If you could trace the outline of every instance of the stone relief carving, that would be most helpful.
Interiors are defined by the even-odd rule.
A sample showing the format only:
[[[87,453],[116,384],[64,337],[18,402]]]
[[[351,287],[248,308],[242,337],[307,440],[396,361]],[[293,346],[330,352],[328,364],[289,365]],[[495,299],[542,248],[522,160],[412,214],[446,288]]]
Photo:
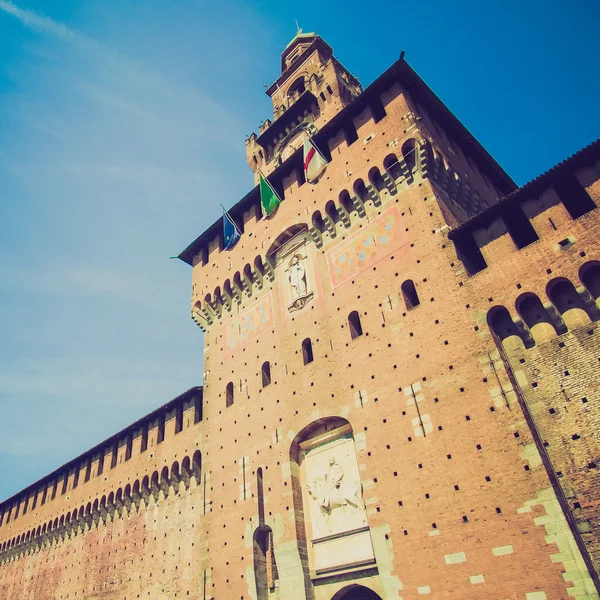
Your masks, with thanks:
[[[313,297],[313,292],[308,290],[306,274],[305,259],[307,258],[300,253],[296,253],[290,258],[286,272],[291,287],[292,295],[292,302],[288,306],[289,311],[301,310]]]
[[[283,271],[284,285],[282,292],[284,304],[289,312],[301,310],[315,297],[315,279],[314,268],[307,250],[306,229],[286,242],[277,252],[277,267]]]
[[[317,529],[326,534],[334,533],[333,529],[340,529],[340,525],[345,529],[353,529],[366,525],[364,514],[365,505],[362,496],[361,482],[353,480],[344,480],[344,470],[336,461],[335,457],[331,456],[329,460],[329,468],[323,477],[317,477],[308,483],[307,488],[311,498],[318,505],[321,518],[317,520]]]
[[[306,458],[305,488],[310,509],[313,539],[352,531],[367,526],[367,517],[352,436],[345,435],[308,451]]]

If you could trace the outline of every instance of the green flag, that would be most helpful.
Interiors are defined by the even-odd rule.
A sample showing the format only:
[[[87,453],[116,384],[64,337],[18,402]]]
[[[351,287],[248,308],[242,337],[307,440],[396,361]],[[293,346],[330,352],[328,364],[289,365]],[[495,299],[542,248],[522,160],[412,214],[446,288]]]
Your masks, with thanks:
[[[259,181],[261,202],[264,210],[267,216],[273,213],[281,202],[281,199],[269,182],[260,172],[259,174]]]

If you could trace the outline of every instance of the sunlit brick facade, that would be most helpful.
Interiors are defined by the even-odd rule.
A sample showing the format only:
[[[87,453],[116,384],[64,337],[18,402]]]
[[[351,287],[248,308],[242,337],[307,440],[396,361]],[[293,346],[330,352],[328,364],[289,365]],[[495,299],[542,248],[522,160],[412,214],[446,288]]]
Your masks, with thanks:
[[[539,600],[598,599],[600,500],[600,242],[600,143],[593,144],[520,189],[401,58],[366,89],[333,57],[331,48],[315,34],[298,34],[282,54],[282,73],[268,90],[275,114],[245,141],[249,166],[267,176],[284,201],[270,217],[263,215],[257,186],[229,211],[243,235],[231,250],[224,249],[222,224],[219,220],[179,255],[192,269],[192,318],[204,333],[204,381],[0,505],[0,599],[134,598],[215,600],[508,599]],[[329,163],[316,184],[304,181],[302,139],[309,134]]]

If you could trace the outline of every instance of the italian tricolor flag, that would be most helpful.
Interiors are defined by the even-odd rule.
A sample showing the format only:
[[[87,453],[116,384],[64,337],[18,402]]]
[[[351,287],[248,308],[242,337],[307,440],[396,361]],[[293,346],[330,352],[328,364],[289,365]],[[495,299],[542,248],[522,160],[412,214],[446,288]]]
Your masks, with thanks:
[[[304,142],[304,170],[305,180],[309,183],[315,183],[325,170],[328,163],[309,137],[305,133]]]

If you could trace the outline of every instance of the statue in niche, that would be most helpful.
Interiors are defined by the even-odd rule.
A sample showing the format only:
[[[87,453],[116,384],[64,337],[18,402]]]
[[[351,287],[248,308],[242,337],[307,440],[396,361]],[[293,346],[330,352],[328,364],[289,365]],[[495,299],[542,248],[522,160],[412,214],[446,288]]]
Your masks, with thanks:
[[[311,300],[314,294],[308,291],[306,273],[306,269],[304,264],[305,258],[302,254],[296,253],[290,259],[287,270],[287,276],[291,287],[292,295],[292,301],[288,308],[289,312],[300,310]]]
[[[330,456],[329,465],[326,475],[313,479],[307,486],[310,497],[316,502],[319,508],[321,518],[317,522],[317,528],[328,534],[342,531],[346,531],[366,525],[365,506],[362,496],[360,481],[344,480],[344,472],[342,468],[336,461],[335,456]]]

